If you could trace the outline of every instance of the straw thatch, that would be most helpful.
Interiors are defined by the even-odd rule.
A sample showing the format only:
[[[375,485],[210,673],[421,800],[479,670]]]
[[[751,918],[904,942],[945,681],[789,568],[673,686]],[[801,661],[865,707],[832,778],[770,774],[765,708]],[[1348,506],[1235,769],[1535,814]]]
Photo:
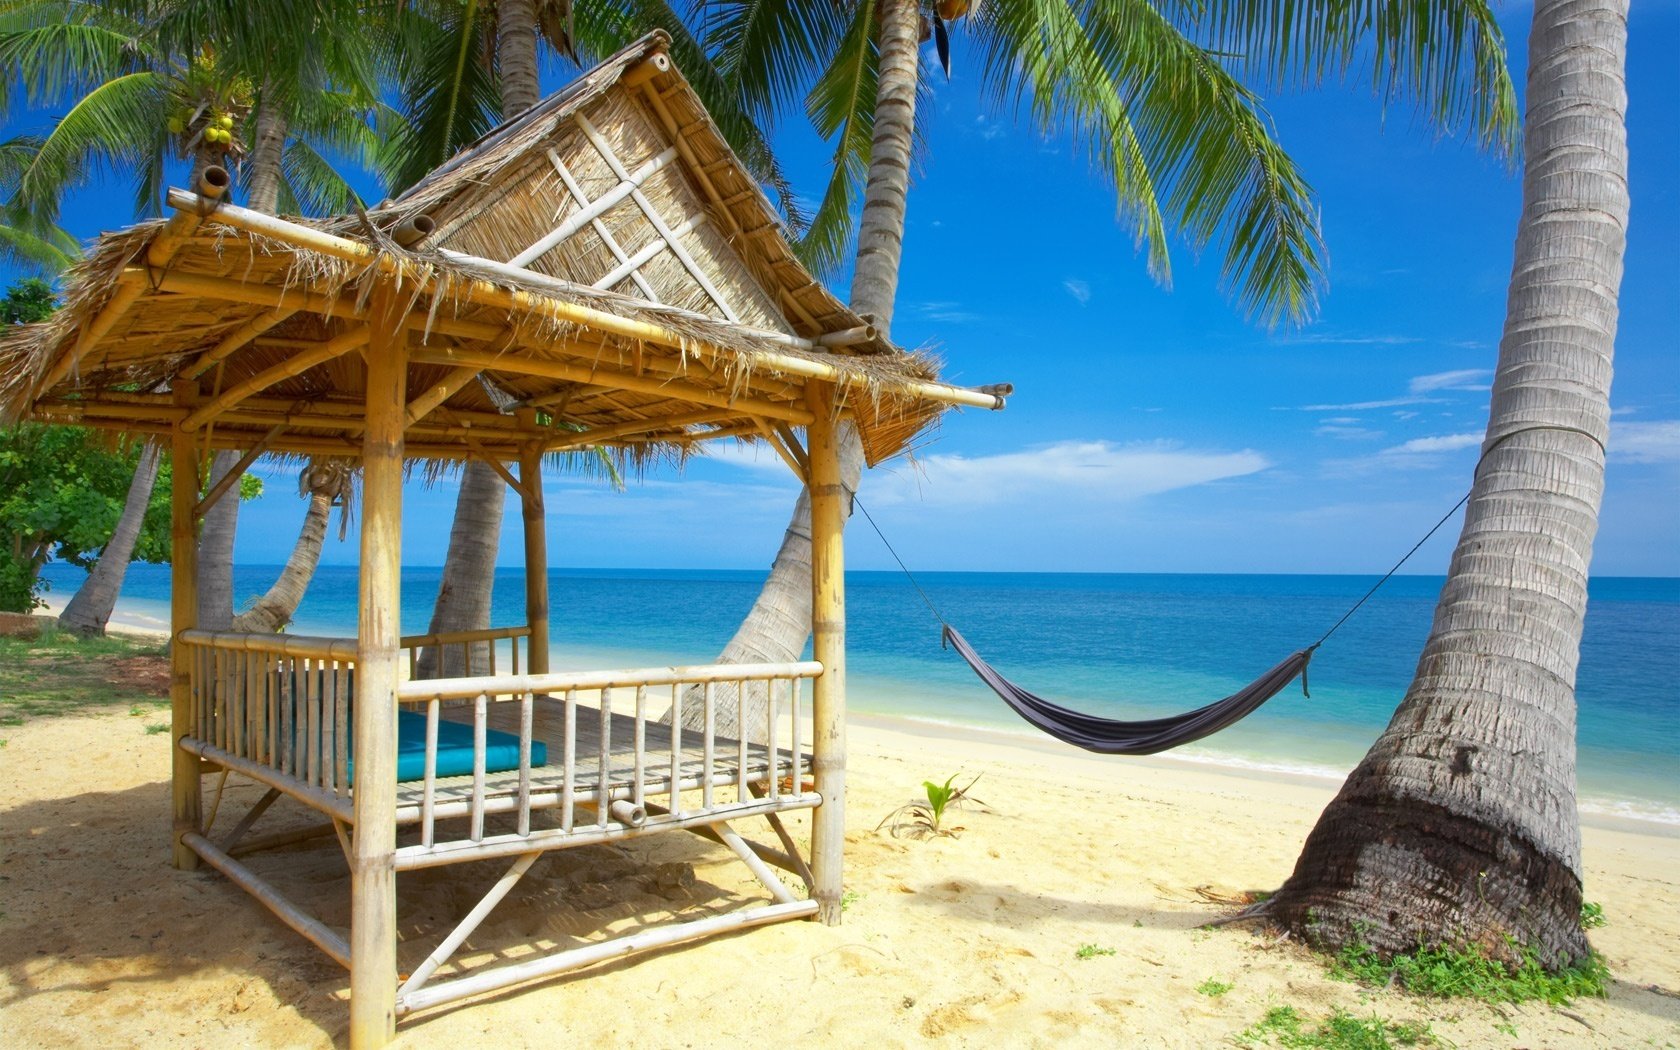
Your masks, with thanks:
[[[37,418],[139,433],[165,434],[185,418],[205,446],[352,456],[359,451],[366,371],[363,358],[372,288],[381,282],[399,287],[408,329],[409,455],[422,459],[515,458],[521,446],[605,445],[636,459],[722,436],[753,438],[809,418],[803,387],[811,377],[835,379],[873,463],[903,450],[951,400],[933,386],[934,362],[889,346],[796,262],[767,200],[730,150],[653,34],[484,138],[402,195],[363,215],[281,222],[175,190],[176,217],[102,236],[69,276],[65,307],[52,320],[0,336],[0,409],[7,418]],[[182,405],[172,393],[184,378],[198,381],[198,402]],[[435,229],[419,240],[410,232],[416,220]]]

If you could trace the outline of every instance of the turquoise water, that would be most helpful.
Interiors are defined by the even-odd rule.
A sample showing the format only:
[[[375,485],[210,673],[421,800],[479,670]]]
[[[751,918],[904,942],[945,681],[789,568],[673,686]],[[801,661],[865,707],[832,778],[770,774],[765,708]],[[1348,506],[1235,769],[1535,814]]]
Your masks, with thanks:
[[[1375,580],[1356,576],[930,573],[917,577],[935,604],[1008,676],[1052,700],[1113,717],[1148,717],[1198,706],[1238,689],[1293,650],[1316,640]],[[1578,767],[1583,809],[1680,822],[1680,579],[1593,579],[1578,679]],[[1243,723],[1182,752],[1211,761],[1340,775],[1351,769],[1383,727],[1405,691],[1428,629],[1441,577],[1396,577],[1318,652],[1311,667],[1311,699],[1291,687]],[[756,595],[763,574],[743,571],[557,570],[550,577],[555,669],[708,662],[722,647]],[[940,649],[937,623],[901,573],[848,573],[850,706],[864,713],[1029,732],[955,656]],[[301,634],[352,634],[355,628],[356,569],[323,566],[292,629]],[[124,610],[167,620],[167,567],[134,566],[124,590]],[[420,634],[427,623],[440,574],[436,568],[404,569],[403,630]],[[492,621],[500,625],[523,623],[523,586],[519,569],[498,572]],[[236,594],[254,597],[273,579],[274,568],[247,567],[236,575]],[[48,572],[56,593],[67,596],[79,580],[77,570],[55,565]]]

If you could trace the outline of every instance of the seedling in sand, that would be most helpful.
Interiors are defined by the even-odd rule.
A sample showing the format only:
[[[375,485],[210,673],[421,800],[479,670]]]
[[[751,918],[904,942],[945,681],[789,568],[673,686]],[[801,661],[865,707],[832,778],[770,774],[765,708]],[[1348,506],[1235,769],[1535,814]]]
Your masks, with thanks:
[[[1210,977],[1196,987],[1196,992],[1214,998],[1224,995],[1234,987],[1233,983],[1220,980],[1216,978]]]
[[[954,774],[942,784],[924,780],[926,798],[913,800],[889,814],[878,824],[876,830],[886,827],[896,837],[906,833],[917,838],[944,836],[957,837],[965,828],[944,826],[944,817],[947,810],[965,803],[969,803],[989,810],[985,803],[967,794],[980,778],[979,774],[962,788],[953,787],[958,774]]]
[[[1102,947],[1092,943],[1087,943],[1080,946],[1075,952],[1076,958],[1084,960],[1102,956],[1113,956],[1117,954],[1117,950],[1113,948]]]
[[[146,725],[145,729],[146,735],[155,735],[168,732],[170,728],[170,723],[154,723]]]
[[[1360,1018],[1340,1009],[1327,1019],[1313,1026],[1293,1007],[1283,1006],[1270,1009],[1264,1018],[1236,1036],[1237,1044],[1248,1047],[1282,1047],[1291,1050],[1393,1050],[1400,1047],[1434,1048],[1444,1045],[1427,1024],[1385,1021],[1379,1017]]]
[[[1584,901],[1581,906],[1581,925],[1583,929],[1592,929],[1606,926],[1608,921],[1604,914],[1602,905],[1598,902]]]

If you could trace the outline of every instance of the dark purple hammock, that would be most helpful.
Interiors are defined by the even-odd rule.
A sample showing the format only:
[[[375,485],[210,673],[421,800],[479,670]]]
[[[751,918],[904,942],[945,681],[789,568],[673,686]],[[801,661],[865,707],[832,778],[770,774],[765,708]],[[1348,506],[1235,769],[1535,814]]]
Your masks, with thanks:
[[[1153,754],[1206,737],[1243,719],[1300,676],[1305,696],[1307,666],[1317,645],[1293,653],[1247,687],[1223,699],[1181,715],[1132,721],[1103,718],[1063,708],[1013,684],[986,662],[953,626],[943,625],[943,642],[956,650],[986,684],[1020,716],[1040,731],[1073,745],[1096,753],[1139,756]]]

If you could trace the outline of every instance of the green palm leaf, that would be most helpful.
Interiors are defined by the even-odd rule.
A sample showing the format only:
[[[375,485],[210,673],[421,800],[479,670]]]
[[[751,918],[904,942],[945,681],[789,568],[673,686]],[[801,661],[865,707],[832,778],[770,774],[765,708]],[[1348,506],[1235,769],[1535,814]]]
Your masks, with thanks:
[[[835,143],[834,168],[808,230],[796,246],[801,258],[818,273],[831,273],[845,261],[853,224],[854,207],[866,177],[872,143],[877,85],[877,50],[874,31],[876,21],[874,0],[861,0],[834,55],[805,99],[806,112],[819,135]]]
[[[154,71],[140,71],[113,78],[86,94],[57,123],[18,178],[12,205],[35,214],[44,222],[55,221],[62,192],[86,184],[105,172],[142,171],[142,199],[155,202],[161,194],[161,139],[170,103],[167,79]]]

